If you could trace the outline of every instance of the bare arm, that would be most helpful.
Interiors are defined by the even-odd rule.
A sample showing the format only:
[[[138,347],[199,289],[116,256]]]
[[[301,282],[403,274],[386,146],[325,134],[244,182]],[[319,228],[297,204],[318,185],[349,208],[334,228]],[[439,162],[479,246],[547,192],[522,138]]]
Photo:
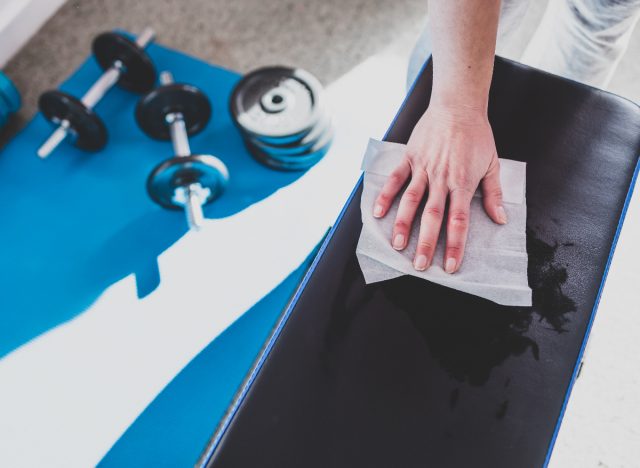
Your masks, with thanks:
[[[431,0],[429,4],[433,43],[434,81],[430,105],[414,129],[407,145],[406,156],[387,181],[378,198],[374,210],[374,217],[385,216],[394,200],[409,181],[401,197],[391,241],[394,248],[400,251],[406,247],[410,229],[420,203],[427,192],[428,197],[420,222],[419,240],[413,266],[422,271],[431,266],[447,203],[448,209],[446,250],[442,265],[449,274],[459,269],[462,262],[469,224],[469,210],[472,197],[478,186],[482,185],[484,209],[494,222],[502,225],[507,221],[502,202],[498,159],[492,132],[487,116],[488,93],[492,74],[500,4],[500,0]]]
[[[464,111],[476,111],[486,115],[488,95],[493,69],[500,4],[500,0],[429,0],[429,7],[433,47],[434,77],[432,104],[460,109]]]

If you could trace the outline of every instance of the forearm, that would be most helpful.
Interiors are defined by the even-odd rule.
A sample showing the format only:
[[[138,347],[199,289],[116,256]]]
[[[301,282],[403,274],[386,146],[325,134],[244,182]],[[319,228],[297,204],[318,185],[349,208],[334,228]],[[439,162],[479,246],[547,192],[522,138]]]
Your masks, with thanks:
[[[432,32],[434,77],[431,104],[451,109],[458,109],[462,111],[478,111],[486,114],[489,90],[493,68],[497,30],[500,10],[500,0],[429,0],[430,23]]]

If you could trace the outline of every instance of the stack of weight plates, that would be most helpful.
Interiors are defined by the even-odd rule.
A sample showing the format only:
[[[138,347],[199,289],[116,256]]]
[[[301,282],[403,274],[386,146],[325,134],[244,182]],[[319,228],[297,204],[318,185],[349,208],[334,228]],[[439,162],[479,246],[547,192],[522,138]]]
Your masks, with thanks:
[[[251,154],[260,162],[272,168],[282,170],[306,170],[320,160],[326,153],[331,145],[333,134],[330,118],[326,114],[322,104],[322,86],[316,78],[304,70],[278,66],[257,69],[243,77],[233,90],[230,103],[231,114],[244,139],[246,145]]]
[[[21,105],[21,100],[19,92],[14,85],[6,75],[0,72],[0,127],[4,126],[10,115],[18,111]]]

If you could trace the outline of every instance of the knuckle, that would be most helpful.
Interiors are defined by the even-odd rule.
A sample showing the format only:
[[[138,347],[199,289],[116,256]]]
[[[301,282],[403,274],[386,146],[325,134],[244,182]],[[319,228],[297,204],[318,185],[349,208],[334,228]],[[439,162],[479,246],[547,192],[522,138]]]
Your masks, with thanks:
[[[408,231],[410,226],[410,223],[403,219],[397,219],[394,224],[394,231]]]
[[[400,172],[394,172],[389,176],[388,183],[394,186],[402,185],[403,184],[405,179]]]
[[[407,149],[405,155],[406,160],[410,163],[411,163],[416,160],[419,156],[418,152],[414,149]]]
[[[424,210],[424,216],[432,217],[433,218],[437,219],[441,219],[443,215],[443,209],[437,206],[426,206]]]
[[[470,203],[475,191],[469,187],[455,186],[451,186],[454,187],[449,190],[450,197],[457,197],[461,200],[465,200],[465,203]]]
[[[434,182],[439,181],[446,179],[447,173],[448,172],[446,168],[447,167],[443,167],[436,165],[433,166],[428,168],[428,172],[430,180]]]
[[[503,192],[500,186],[499,186],[491,188],[488,192],[488,196],[491,198],[498,199],[502,199],[503,193]]]
[[[460,257],[463,252],[463,245],[457,242],[452,244],[448,244],[446,249],[447,251],[447,256],[451,256],[456,258]]]
[[[472,175],[465,171],[459,171],[451,176],[450,184],[454,187],[458,187],[464,189],[468,189],[473,186],[474,181]]]
[[[417,251],[418,250],[424,253],[429,253],[433,252],[435,248],[434,243],[428,240],[419,240],[417,247]]]
[[[404,200],[412,205],[417,205],[421,200],[421,195],[417,189],[413,188],[408,188],[405,192],[403,196]]]
[[[454,210],[449,213],[449,222],[452,227],[466,228],[469,224],[469,212],[462,210]]]
[[[431,178],[436,180],[440,180],[446,182],[451,172],[451,169],[448,161],[444,160],[437,160],[435,161],[430,161],[430,164],[428,166],[428,172]]]
[[[378,202],[384,205],[388,205],[392,202],[392,198],[389,193],[383,191],[383,192],[380,193],[378,197]]]

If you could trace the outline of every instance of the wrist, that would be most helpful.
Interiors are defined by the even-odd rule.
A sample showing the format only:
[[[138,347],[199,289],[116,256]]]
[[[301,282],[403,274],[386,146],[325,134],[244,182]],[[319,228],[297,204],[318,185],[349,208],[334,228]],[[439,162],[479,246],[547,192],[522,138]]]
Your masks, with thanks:
[[[484,124],[488,123],[487,105],[466,102],[450,101],[439,99],[432,98],[426,111],[435,116],[440,120],[471,125]]]
[[[488,89],[475,89],[471,88],[467,85],[462,84],[458,86],[443,88],[434,83],[431,95],[430,103],[444,107],[466,109],[477,112],[487,112],[488,104]]]
[[[491,74],[488,75],[488,79],[482,79],[483,75],[479,75],[475,77],[450,76],[444,77],[434,73],[434,78],[430,102],[430,105],[436,105],[444,109],[450,109],[457,112],[472,114],[482,114],[486,115],[488,110],[488,98],[491,79]]]

